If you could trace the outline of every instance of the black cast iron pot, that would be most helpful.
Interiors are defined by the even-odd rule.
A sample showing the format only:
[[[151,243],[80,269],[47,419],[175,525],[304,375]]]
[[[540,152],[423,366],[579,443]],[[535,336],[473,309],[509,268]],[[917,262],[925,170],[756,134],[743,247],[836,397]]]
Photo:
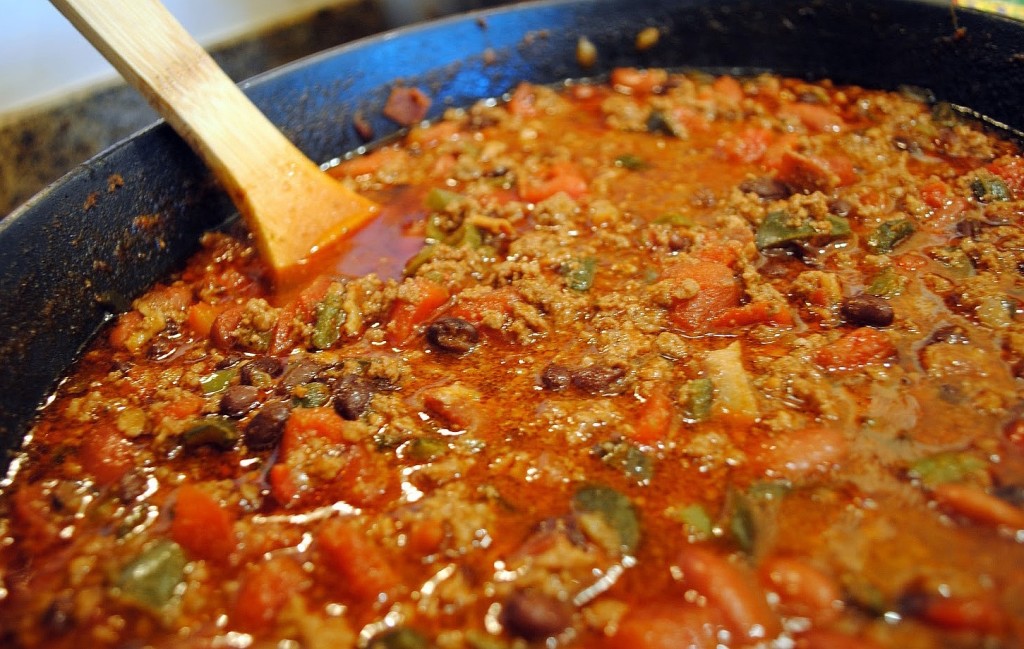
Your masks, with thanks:
[[[467,105],[478,98],[500,96],[520,80],[547,83],[571,77],[599,75],[621,65],[702,68],[710,71],[751,72],[765,71],[891,89],[907,84],[929,89],[939,98],[969,108],[1011,127],[1024,128],[1024,25],[1003,18],[952,8],[951,2],[910,0],[556,0],[452,18],[347,45],[262,76],[244,87],[257,104],[314,160],[327,160],[362,144],[351,124],[357,110],[370,118],[377,136],[392,134],[398,127],[378,115],[393,83],[418,86],[434,98],[429,117],[437,117],[446,107]],[[134,297],[179,266],[196,249],[199,233],[222,223],[235,212],[198,160],[166,125],[156,125],[87,162],[0,223],[0,470],[8,463],[8,452],[18,447],[34,413],[99,327]],[[584,35],[598,47],[596,66],[582,70],[575,58],[576,43]],[[635,34],[647,25],[659,28],[663,36],[654,48],[640,53],[635,47]]]

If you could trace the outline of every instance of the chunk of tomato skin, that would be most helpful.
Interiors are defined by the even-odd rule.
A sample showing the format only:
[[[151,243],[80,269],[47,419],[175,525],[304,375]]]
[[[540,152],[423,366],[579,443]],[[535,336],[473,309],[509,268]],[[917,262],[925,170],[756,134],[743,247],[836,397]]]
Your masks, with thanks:
[[[665,276],[668,281],[678,281],[693,280],[699,287],[697,294],[690,298],[677,301],[670,309],[669,318],[675,325],[688,332],[698,332],[706,330],[711,320],[731,308],[739,306],[742,290],[733,270],[724,264],[716,262],[703,262],[694,264],[679,264],[666,269]]]
[[[640,444],[653,444],[666,438],[672,430],[674,411],[672,400],[663,391],[656,391],[650,395],[640,407],[638,417],[627,437]]]
[[[740,133],[725,137],[718,142],[717,148],[726,159],[733,162],[748,164],[757,162],[763,159],[775,139],[774,133],[768,129],[758,128],[748,128]]]
[[[395,595],[402,582],[382,550],[365,536],[365,530],[353,522],[335,519],[322,524],[316,535],[316,541],[319,554],[326,566],[342,579],[336,581],[347,594],[362,602],[377,602],[381,596],[390,598]]]
[[[731,631],[745,640],[769,640],[781,633],[781,623],[777,615],[771,611],[763,592],[746,573],[716,552],[698,545],[688,545],[677,555],[676,566],[680,572],[683,585],[700,593],[708,600],[708,604],[720,611]]]
[[[132,446],[112,424],[98,424],[83,439],[78,451],[78,456],[84,470],[96,480],[97,484],[104,486],[112,485],[124,477],[135,464],[134,450]]]
[[[600,646],[606,649],[713,649],[719,646],[718,638],[725,626],[721,613],[715,608],[698,606],[684,602],[641,606],[632,610],[622,619],[615,634]]]
[[[414,277],[408,281],[412,282],[414,295],[410,298],[396,300],[392,307],[389,317],[387,340],[390,345],[397,346],[404,344],[412,334],[415,327],[426,320],[449,299],[449,292],[444,286],[422,277]]]
[[[886,334],[870,327],[861,327],[848,333],[833,343],[818,350],[814,356],[816,363],[823,368],[831,371],[857,369],[867,365],[888,360],[896,354],[895,346]]]
[[[732,106],[738,105],[745,97],[745,93],[742,84],[735,77],[727,75],[723,75],[716,78],[711,85],[715,98],[723,101]]]
[[[347,439],[350,435],[346,430],[349,425],[332,407],[325,406],[312,408],[294,408],[286,422],[281,444],[281,456],[285,458],[306,444],[310,438],[321,438],[332,444],[336,444],[348,441],[357,441]]]
[[[711,328],[716,329],[722,329],[761,324],[768,324],[782,326],[791,326],[794,322],[792,312],[786,305],[761,301],[763,302],[754,302],[738,307],[730,308],[711,321]]]
[[[275,557],[250,567],[242,576],[233,610],[232,620],[233,626],[250,633],[267,632],[292,596],[304,589],[307,581],[307,577],[301,566],[293,559],[286,557]]]
[[[215,561],[225,561],[236,547],[237,543],[234,533],[234,517],[226,510],[210,495],[194,485],[183,485],[176,493],[171,526],[171,538],[188,552],[193,557]]]
[[[839,617],[843,604],[841,591],[835,580],[811,565],[807,561],[792,557],[771,557],[762,562],[758,570],[759,576],[766,589],[774,591],[779,599],[778,607],[781,613],[788,616],[806,617],[816,625],[826,624]]]
[[[523,117],[533,117],[537,115],[536,100],[536,88],[532,84],[525,82],[521,82],[515,88],[509,100],[506,104],[506,109],[511,114]]]

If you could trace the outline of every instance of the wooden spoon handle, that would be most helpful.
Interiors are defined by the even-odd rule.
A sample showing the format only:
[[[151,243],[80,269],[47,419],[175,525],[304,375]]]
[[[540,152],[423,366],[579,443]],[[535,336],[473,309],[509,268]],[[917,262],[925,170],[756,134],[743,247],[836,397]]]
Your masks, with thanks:
[[[256,237],[262,253],[277,272],[302,262],[314,249],[361,226],[377,210],[375,205],[326,175],[279,132],[157,0],[50,0],[114,66],[126,80],[138,90],[203,159],[229,193]]]

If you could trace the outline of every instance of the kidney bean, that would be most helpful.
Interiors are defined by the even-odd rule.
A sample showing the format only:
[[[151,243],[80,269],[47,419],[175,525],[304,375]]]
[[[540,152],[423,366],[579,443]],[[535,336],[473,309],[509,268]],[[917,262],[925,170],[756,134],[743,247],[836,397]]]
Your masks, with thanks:
[[[333,390],[334,406],[339,415],[348,420],[356,420],[366,411],[376,389],[373,382],[359,375],[351,374],[346,374],[336,383]]]
[[[476,327],[468,321],[455,317],[443,317],[434,321],[427,326],[425,336],[431,346],[441,351],[457,354],[461,354],[471,351],[479,341],[479,333]]]
[[[571,372],[571,384],[578,389],[591,394],[614,394],[620,392],[622,387],[619,383],[625,375],[625,368],[597,363],[586,367],[576,369]]]
[[[933,490],[933,495],[938,503],[948,510],[980,523],[995,526],[1005,526],[1015,530],[1024,530],[1024,510],[1014,506],[976,487],[954,483],[938,484]]]
[[[688,545],[677,556],[676,564],[682,575],[682,583],[688,588],[692,588],[707,598],[709,605],[719,609],[733,633],[746,640],[764,640],[776,637],[781,632],[781,625],[777,616],[770,609],[763,593],[741,569],[713,551],[698,545]]]
[[[234,418],[239,418],[243,416],[255,407],[258,403],[259,389],[251,385],[234,385],[227,388],[223,394],[220,401],[219,408],[220,413],[226,416]]]
[[[41,620],[43,628],[51,635],[61,635],[71,630],[76,625],[74,601],[68,596],[57,596],[44,611]]]
[[[824,624],[836,618],[842,606],[841,594],[838,585],[829,577],[804,561],[795,558],[773,557],[763,562],[758,571],[763,582],[779,596],[780,608],[784,614],[809,618],[816,624]]]
[[[553,391],[563,390],[570,385],[572,377],[571,370],[567,367],[563,365],[553,363],[545,367],[541,374],[540,380],[544,388]]]
[[[797,479],[817,471],[822,472],[843,461],[849,450],[849,444],[841,431],[830,427],[813,426],[799,431],[786,431],[764,442],[762,446],[751,454],[751,466],[766,475],[779,476],[791,479]]]
[[[242,383],[248,385],[257,385],[268,379],[274,379],[281,375],[284,370],[285,365],[284,361],[275,357],[265,356],[254,359],[243,366],[240,371],[240,378]]]
[[[744,180],[739,186],[740,190],[746,193],[754,193],[759,197],[766,200],[778,200],[788,197],[790,194],[789,188],[783,183],[770,177],[760,177]]]
[[[894,320],[894,312],[892,307],[886,299],[865,293],[845,299],[842,303],[840,309],[842,315],[848,323],[858,326],[884,327],[890,325]]]
[[[718,636],[724,627],[724,621],[720,612],[714,608],[681,603],[675,605],[644,605],[633,610],[622,620],[616,633],[606,646],[612,649],[711,649],[719,647]]]
[[[510,634],[531,641],[541,640],[555,635],[567,628],[571,622],[572,610],[568,604],[540,592],[529,590],[522,590],[514,593],[506,600],[502,615],[503,622]]]
[[[315,380],[323,368],[320,364],[309,358],[304,357],[290,363],[284,371],[281,377],[279,385],[280,390],[287,392],[291,392],[295,387]]]
[[[246,445],[252,450],[266,450],[274,447],[279,443],[284,433],[285,425],[290,415],[291,409],[284,401],[271,401],[264,404],[247,426],[243,434],[243,439]]]
[[[1005,615],[993,598],[982,596],[957,596],[945,597],[938,594],[912,591],[900,597],[900,610],[906,615],[912,616],[944,629],[955,630],[968,630],[983,633],[998,633],[1005,627],[1006,621]]]

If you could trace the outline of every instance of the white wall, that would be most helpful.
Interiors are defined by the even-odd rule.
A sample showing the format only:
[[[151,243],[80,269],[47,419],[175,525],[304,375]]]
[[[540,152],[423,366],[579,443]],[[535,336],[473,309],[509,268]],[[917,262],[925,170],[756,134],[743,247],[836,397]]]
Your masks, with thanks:
[[[0,91],[0,112],[17,110],[55,99],[63,95],[116,77],[116,73],[109,65],[50,3],[44,0],[0,0]],[[207,46],[288,17],[305,13],[327,5],[345,4],[342,0],[163,0],[166,6],[201,43]]]

